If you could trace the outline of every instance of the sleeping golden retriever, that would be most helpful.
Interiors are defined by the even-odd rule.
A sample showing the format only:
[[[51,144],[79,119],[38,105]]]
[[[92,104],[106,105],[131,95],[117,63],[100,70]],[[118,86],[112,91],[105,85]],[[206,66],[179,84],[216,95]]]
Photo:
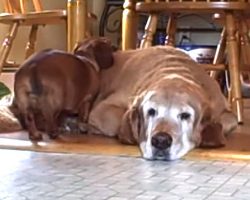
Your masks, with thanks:
[[[129,144],[138,144],[143,158],[151,160],[157,159],[172,160],[179,159],[195,147],[219,147],[224,145],[225,139],[225,135],[232,131],[237,125],[237,119],[230,110],[229,106],[216,81],[211,78],[203,69],[184,52],[173,47],[161,46],[157,46],[139,50],[119,51],[114,53],[114,66],[102,73],[101,91],[90,114],[89,122],[92,132],[109,136],[117,136],[121,142]]]

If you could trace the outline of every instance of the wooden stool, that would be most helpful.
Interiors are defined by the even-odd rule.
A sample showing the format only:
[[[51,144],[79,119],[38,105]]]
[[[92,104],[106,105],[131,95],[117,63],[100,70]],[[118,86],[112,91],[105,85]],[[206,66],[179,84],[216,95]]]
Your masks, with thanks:
[[[181,13],[194,13],[198,14],[207,13],[213,14],[218,13],[223,17],[223,30],[221,34],[221,38],[217,47],[216,54],[212,65],[206,65],[205,67],[209,69],[226,69],[222,59],[224,54],[227,53],[228,67],[231,82],[230,87],[230,102],[233,110],[237,116],[239,124],[243,122],[243,105],[240,76],[241,57],[244,57],[244,62],[246,63],[250,54],[248,54],[249,50],[249,38],[247,34],[248,28],[244,19],[246,14],[250,12],[250,2],[247,0],[222,1],[196,0],[191,1],[187,0],[147,0],[143,1],[129,0],[125,0],[124,5],[122,29],[122,50],[133,49],[136,47],[137,27],[138,13],[148,13],[149,15],[148,21],[145,28],[145,32],[141,44],[141,49],[152,45],[152,40],[155,33],[159,14],[166,13],[170,16],[166,30],[167,36],[165,42],[166,45],[175,45],[176,21],[176,16]]]

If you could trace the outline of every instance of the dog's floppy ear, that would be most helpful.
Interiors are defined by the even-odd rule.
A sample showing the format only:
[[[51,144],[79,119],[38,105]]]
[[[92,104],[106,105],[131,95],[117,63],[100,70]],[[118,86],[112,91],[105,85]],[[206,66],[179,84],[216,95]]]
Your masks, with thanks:
[[[204,148],[216,148],[225,146],[226,139],[225,138],[223,130],[223,126],[219,121],[215,120],[212,119],[212,112],[210,108],[207,108],[206,111],[205,111],[202,119],[201,122],[202,129],[200,134],[201,138],[201,142],[199,146],[199,147]]]
[[[128,109],[125,113],[122,118],[121,126],[119,131],[118,133],[118,137],[119,141],[125,144],[136,144],[136,140],[133,134],[133,132],[131,124],[131,115],[134,115],[133,112],[136,112],[132,109]]]
[[[82,56],[92,57],[97,63],[101,70],[102,69],[106,69],[112,66],[113,64],[113,54],[114,50],[110,40],[109,39],[104,37],[99,37],[101,38],[91,38],[87,39],[80,43],[76,45],[73,52],[75,55]]]
[[[95,41],[95,45],[93,47],[93,52],[96,60],[101,69],[106,69],[112,66],[113,64],[113,48],[110,40],[109,40],[105,38],[100,38]]]
[[[131,144],[135,144],[139,142],[139,138],[141,134],[143,131],[143,118],[138,108],[137,107],[133,107],[129,109],[128,109],[123,116],[121,126],[118,134],[118,138],[122,143]]]
[[[225,146],[225,144],[226,140],[223,131],[223,127],[221,123],[217,122],[212,122],[204,126],[204,127],[201,132],[201,140],[200,147],[203,148],[216,148]]]

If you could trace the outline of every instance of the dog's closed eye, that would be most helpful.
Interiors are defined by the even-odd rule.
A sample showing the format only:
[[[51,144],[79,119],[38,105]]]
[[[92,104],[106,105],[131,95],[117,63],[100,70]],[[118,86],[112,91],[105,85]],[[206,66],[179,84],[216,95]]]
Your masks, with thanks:
[[[183,112],[178,115],[178,116],[180,120],[184,121],[185,120],[189,120],[191,116],[191,114],[187,112]]]

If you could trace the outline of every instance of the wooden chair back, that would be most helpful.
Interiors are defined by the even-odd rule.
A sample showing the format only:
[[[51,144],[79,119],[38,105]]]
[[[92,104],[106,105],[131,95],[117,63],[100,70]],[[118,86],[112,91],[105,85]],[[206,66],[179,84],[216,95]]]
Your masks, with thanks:
[[[240,76],[243,69],[243,64],[249,62],[250,48],[249,27],[246,20],[250,15],[250,0],[124,0],[122,22],[122,48],[123,50],[136,48],[137,38],[137,23],[138,13],[147,13],[149,17],[145,27],[145,33],[142,38],[140,46],[142,49],[152,45],[153,37],[157,29],[157,23],[159,15],[163,13],[167,13],[169,18],[166,30],[167,36],[165,40],[165,44],[174,46],[175,42],[176,25],[177,23],[176,16],[181,13],[193,13],[197,14],[208,13],[213,14],[218,13],[222,14],[223,29],[219,43],[216,52],[213,63],[205,67],[212,70],[219,69],[224,70],[227,66],[230,77],[230,86],[228,89],[228,98],[233,110],[237,117],[239,123],[243,123],[243,105]],[[226,66],[224,62],[224,54],[226,54],[227,60]],[[250,69],[247,65],[246,71]],[[216,73],[211,75],[215,77]]]
[[[41,1],[39,0],[28,0],[30,1],[24,0],[3,0],[4,2],[4,11],[8,13],[21,13],[23,14],[32,11],[39,12],[43,10],[42,8]]]

